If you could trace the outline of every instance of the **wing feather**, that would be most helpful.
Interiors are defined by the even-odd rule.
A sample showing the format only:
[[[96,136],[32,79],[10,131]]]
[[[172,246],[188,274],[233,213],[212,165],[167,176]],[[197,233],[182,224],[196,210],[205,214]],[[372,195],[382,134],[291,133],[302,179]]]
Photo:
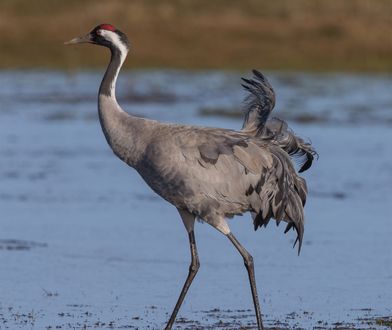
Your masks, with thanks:
[[[310,143],[297,136],[288,126],[286,122],[277,118],[269,118],[275,104],[275,93],[267,79],[263,74],[256,70],[252,70],[254,75],[253,79],[248,79],[242,78],[245,84],[242,85],[248,93],[244,101],[245,105],[244,110],[245,115],[242,130],[245,133],[262,139],[275,141],[283,149],[295,160],[298,162],[300,173],[310,168],[315,157],[319,156]]]

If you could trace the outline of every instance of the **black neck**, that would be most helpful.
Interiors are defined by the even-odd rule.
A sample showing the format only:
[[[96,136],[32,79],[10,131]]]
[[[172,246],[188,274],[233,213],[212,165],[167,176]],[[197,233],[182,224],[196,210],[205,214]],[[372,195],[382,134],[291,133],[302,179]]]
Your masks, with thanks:
[[[100,86],[99,93],[101,95],[109,96],[110,97],[114,97],[115,90],[115,86],[118,74],[124,58],[126,54],[122,54],[119,49],[112,47],[114,48],[110,48],[111,52],[111,59],[104,76]]]

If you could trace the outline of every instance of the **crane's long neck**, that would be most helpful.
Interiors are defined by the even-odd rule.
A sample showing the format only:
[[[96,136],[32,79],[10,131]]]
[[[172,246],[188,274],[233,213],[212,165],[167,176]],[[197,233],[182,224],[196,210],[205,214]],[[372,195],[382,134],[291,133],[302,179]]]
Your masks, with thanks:
[[[127,50],[123,49],[122,51],[117,48],[111,48],[111,59],[101,83],[99,91],[99,97],[104,96],[113,99],[117,103],[116,99],[115,90],[118,75],[127,55]]]
[[[108,143],[116,155],[125,162],[132,166],[136,164],[144,149],[145,145],[145,138],[142,136],[147,133],[144,127],[146,124],[146,120],[132,116],[122,110],[116,99],[115,90],[117,78],[121,67],[127,55],[127,50],[125,47],[122,49],[115,48],[111,49],[111,59],[104,76],[99,89],[98,106],[99,117],[102,129]]]

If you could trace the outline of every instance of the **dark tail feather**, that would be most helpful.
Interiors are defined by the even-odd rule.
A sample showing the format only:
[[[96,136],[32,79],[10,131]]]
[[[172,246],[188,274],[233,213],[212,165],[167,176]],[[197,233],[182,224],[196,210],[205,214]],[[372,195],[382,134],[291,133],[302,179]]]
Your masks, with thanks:
[[[305,162],[299,170],[299,173],[301,173],[305,171],[310,168],[314,159],[314,156],[313,155],[308,153],[307,155],[306,153],[306,158],[307,158]]]
[[[245,117],[242,130],[251,133],[251,132],[255,135],[259,135],[262,131],[267,120],[275,104],[275,92],[265,76],[261,73],[259,71],[253,70],[254,77],[251,79],[242,78],[244,83],[242,85],[249,93],[245,99],[245,109],[244,107]]]
[[[293,246],[293,248],[295,247],[298,242],[298,255],[299,255],[301,250],[303,238],[303,234],[304,230],[298,226],[293,222],[289,222],[284,232],[286,234],[291,228],[296,230],[297,236]]]
[[[268,120],[265,126],[263,137],[272,139],[276,141],[282,149],[284,149],[290,156],[296,160],[299,166],[299,173],[303,172],[310,168],[315,157],[319,158],[317,153],[309,142],[305,142],[301,137],[296,136],[294,132],[289,128],[286,122],[277,118],[273,118]]]

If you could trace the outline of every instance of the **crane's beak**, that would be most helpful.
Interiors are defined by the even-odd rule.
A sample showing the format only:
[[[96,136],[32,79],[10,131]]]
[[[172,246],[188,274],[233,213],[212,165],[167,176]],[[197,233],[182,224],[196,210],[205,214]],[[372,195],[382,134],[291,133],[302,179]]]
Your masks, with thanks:
[[[66,42],[64,42],[64,45],[76,44],[81,43],[90,43],[92,42],[90,33],[86,35],[81,37],[77,37]]]

